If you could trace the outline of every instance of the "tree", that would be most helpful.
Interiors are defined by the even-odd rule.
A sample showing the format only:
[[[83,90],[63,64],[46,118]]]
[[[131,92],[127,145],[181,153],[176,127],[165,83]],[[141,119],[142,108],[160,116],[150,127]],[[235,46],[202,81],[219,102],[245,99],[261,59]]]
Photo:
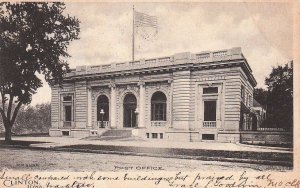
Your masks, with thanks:
[[[264,106],[267,104],[268,91],[262,88],[256,88],[255,87],[253,96],[255,100],[259,103]]]
[[[5,141],[11,142],[11,131],[19,110],[22,105],[30,104],[33,95],[38,88],[42,86],[42,81],[36,76],[40,74],[44,75],[46,81],[50,84],[61,84],[64,74],[70,71],[68,64],[65,59],[70,56],[67,52],[67,48],[70,42],[79,38],[79,21],[77,18],[64,15],[65,3],[48,3],[41,2],[37,3],[0,3],[0,87],[1,101],[0,111],[5,129]]]
[[[20,108],[18,115],[12,130],[15,134],[28,134],[43,133],[47,133],[51,125],[50,114],[51,116],[50,108],[50,104],[48,103],[44,103],[46,104],[39,104],[34,106],[30,106],[30,105],[25,108]]]
[[[287,129],[291,130],[293,127],[293,63],[292,61],[284,66],[279,66],[273,69],[271,73],[268,78],[266,78],[265,82],[268,87],[267,114],[267,118],[269,123],[273,127],[278,127]]]
[[[49,129],[51,126],[51,115],[50,110],[51,112],[51,107],[50,103],[42,103],[44,104],[40,104],[33,106],[30,105],[26,106],[22,105],[20,109],[19,110],[16,120],[12,129],[12,132],[16,134],[16,135],[29,134],[35,134],[48,133]],[[0,118],[0,137],[5,134],[1,134],[3,132],[2,129],[3,123],[1,118]]]

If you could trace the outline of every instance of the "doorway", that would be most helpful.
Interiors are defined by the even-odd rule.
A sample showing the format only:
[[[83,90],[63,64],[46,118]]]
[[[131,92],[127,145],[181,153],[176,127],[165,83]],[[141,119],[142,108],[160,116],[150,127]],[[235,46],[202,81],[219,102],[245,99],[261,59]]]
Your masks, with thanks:
[[[124,117],[123,126],[129,128],[136,127],[136,116],[135,112],[137,107],[137,101],[136,96],[130,93],[125,96],[123,106]]]

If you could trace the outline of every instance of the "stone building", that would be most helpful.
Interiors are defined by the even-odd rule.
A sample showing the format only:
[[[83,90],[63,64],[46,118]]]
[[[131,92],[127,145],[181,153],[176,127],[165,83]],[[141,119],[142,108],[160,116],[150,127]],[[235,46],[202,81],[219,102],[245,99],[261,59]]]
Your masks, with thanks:
[[[82,137],[102,134],[108,131],[130,131],[133,135],[150,139],[161,139],[189,141],[214,140],[228,142],[238,141],[240,137],[240,132],[249,125],[248,116],[253,103],[253,89],[256,84],[252,71],[240,48],[233,48],[228,50],[210,51],[192,54],[188,52],[175,54],[171,56],[148,59],[142,59],[132,62],[124,62],[93,66],[79,66],[66,75],[62,87],[52,86],[51,118],[52,126],[49,131],[51,136],[61,136]]]

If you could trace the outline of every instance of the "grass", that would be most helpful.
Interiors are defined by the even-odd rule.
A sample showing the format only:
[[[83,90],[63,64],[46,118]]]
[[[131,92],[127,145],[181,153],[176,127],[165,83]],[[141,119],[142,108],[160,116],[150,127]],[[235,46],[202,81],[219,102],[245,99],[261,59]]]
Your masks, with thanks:
[[[237,151],[215,150],[193,149],[189,149],[167,148],[158,148],[140,147],[124,146],[102,145],[94,145],[91,144],[87,145],[77,145],[63,146],[59,148],[72,149],[84,149],[104,151],[114,151],[125,152],[140,153],[159,154],[174,155],[197,156],[211,157],[234,158],[247,159],[262,160],[287,161],[293,161],[293,154],[291,153],[263,152]]]
[[[48,132],[46,133],[37,133],[23,134],[17,134],[13,136],[24,137],[49,137],[49,133]]]
[[[248,145],[261,146],[274,147],[289,148],[293,148],[293,145],[291,144],[262,144],[264,143],[253,144],[245,142],[246,143],[242,143]]]

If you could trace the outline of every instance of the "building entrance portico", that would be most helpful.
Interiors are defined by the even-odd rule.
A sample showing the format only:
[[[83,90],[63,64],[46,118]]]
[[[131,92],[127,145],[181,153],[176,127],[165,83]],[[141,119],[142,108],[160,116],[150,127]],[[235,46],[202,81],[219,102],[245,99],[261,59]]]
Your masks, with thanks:
[[[135,114],[137,107],[137,100],[134,94],[130,93],[126,94],[126,95],[124,99],[123,106],[123,115],[124,113],[123,120],[123,126],[127,128],[135,127],[137,126],[137,122],[136,113]]]

